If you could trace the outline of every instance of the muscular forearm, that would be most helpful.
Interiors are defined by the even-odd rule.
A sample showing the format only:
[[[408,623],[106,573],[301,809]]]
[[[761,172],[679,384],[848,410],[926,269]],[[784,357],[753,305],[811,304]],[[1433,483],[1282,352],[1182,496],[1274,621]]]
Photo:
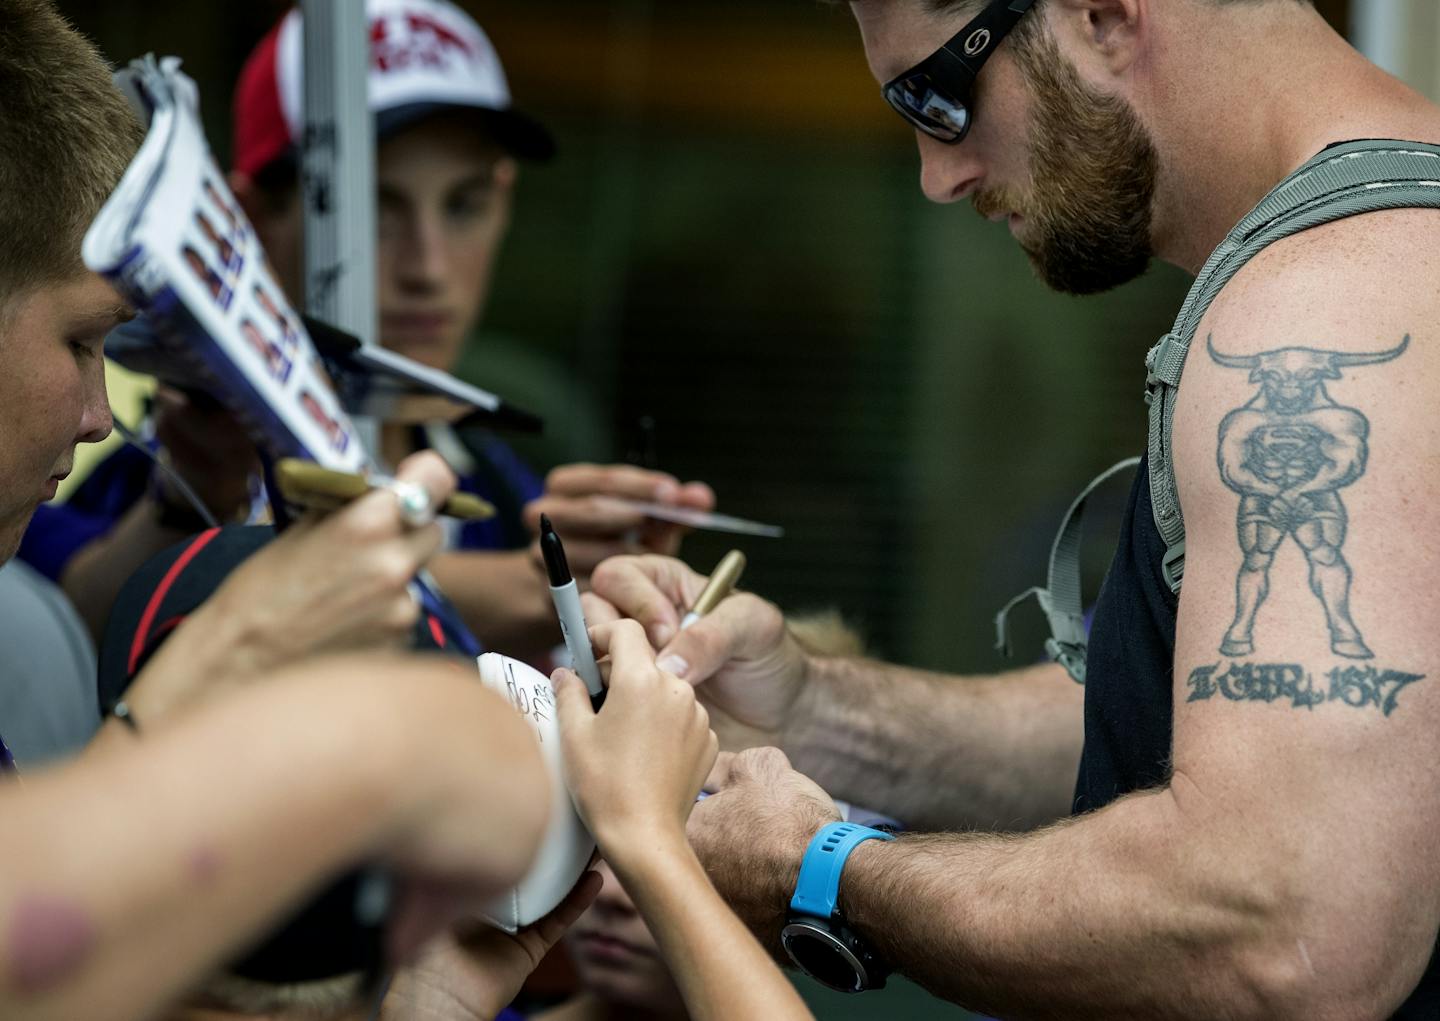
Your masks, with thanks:
[[[723,903],[681,834],[672,844],[648,847],[609,861],[648,924],[682,993],[691,1018],[702,1021],[738,1018],[795,1019],[812,1017],[792,985],[741,922]]]
[[[497,750],[519,741],[497,700],[459,680],[420,675],[403,681],[349,659],[241,692],[154,727],[126,744],[113,734],[105,747],[52,774],[38,774],[3,792],[7,833],[0,876],[0,956],[0,1015],[49,1018],[138,1017],[174,997],[325,876],[401,840],[424,814],[457,800],[452,777],[484,772],[485,758],[465,750],[475,743],[436,733],[450,719],[472,719],[479,745],[498,740]],[[523,870],[541,819],[511,788],[524,787],[543,805],[545,784],[534,761],[474,793],[506,820],[479,855],[494,868],[498,886]],[[429,734],[422,757],[402,735]],[[455,844],[475,852],[475,834],[466,832]]]
[[[445,594],[458,608],[466,622],[486,646],[517,659],[537,661],[560,641],[561,637],[543,577],[531,561],[527,550],[497,552],[457,551],[436,555],[429,568]]]
[[[781,745],[797,767],[838,797],[891,813],[911,827],[937,829],[963,827],[1006,830],[1025,829],[1060,817],[1069,810],[1082,738],[1082,690],[1058,666],[1047,664],[992,677],[963,678],[922,672],[866,660],[811,658],[808,679]]]
[[[188,532],[160,525],[158,518],[158,508],[150,497],[145,497],[136,503],[107,534],[98,538],[74,554],[62,573],[61,584],[97,642],[101,639],[111,609],[120,589],[133,573],[152,557],[186,538]]]
[[[1130,797],[1099,812],[1025,836],[949,835],[903,837],[891,844],[865,843],[846,865],[840,909],[889,961],[932,992],[969,1007],[1008,1018],[1355,1018],[1388,1016],[1374,1000],[1390,994],[1356,981],[1345,921],[1326,914],[1313,878],[1299,873],[1294,856],[1257,825],[1224,829],[1219,816],[1186,817],[1169,788]]]

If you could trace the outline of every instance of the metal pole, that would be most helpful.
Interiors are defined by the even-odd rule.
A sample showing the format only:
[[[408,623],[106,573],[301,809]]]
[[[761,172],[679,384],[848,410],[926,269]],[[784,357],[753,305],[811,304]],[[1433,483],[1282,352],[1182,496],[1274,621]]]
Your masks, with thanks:
[[[600,384],[591,388],[592,396],[598,394],[601,414],[600,435],[592,438],[592,448],[609,457],[615,453],[614,422],[618,394],[619,336],[624,310],[624,279],[634,254],[634,234],[643,191],[641,158],[643,125],[643,98],[655,0],[624,0],[614,6],[610,22],[615,41],[607,63],[605,79],[614,116],[601,141],[596,173],[595,202],[588,232],[589,242],[582,281],[582,321],[580,326],[577,379]]]
[[[1407,18],[1402,0],[1357,0],[1352,4],[1350,16],[1351,40],[1357,49],[1384,70],[1399,77],[1404,77],[1404,36]]]
[[[374,297],[376,220],[374,135],[368,100],[369,35],[364,3],[353,0],[303,0],[304,92],[304,128],[301,147],[302,192],[304,200],[305,301],[307,313],[354,334],[367,344],[376,344],[377,327]],[[356,419],[359,435],[373,455],[378,453],[378,426],[372,421]]]
[[[1440,77],[1437,73],[1436,46],[1440,39],[1440,7],[1432,0],[1353,0],[1350,17],[1350,37],[1355,46],[1373,62],[1434,100],[1440,98]]]

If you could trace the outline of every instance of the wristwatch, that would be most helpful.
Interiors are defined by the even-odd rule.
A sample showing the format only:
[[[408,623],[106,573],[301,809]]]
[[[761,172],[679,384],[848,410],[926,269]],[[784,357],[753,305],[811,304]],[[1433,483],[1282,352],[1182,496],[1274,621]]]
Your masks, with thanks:
[[[846,926],[836,907],[840,880],[846,860],[855,847],[867,839],[894,840],[893,834],[846,821],[827,824],[813,837],[803,857],[796,888],[790,903],[790,918],[780,934],[783,947],[800,970],[822,984],[839,991],[852,993],[883,987],[889,970],[861,939]]]

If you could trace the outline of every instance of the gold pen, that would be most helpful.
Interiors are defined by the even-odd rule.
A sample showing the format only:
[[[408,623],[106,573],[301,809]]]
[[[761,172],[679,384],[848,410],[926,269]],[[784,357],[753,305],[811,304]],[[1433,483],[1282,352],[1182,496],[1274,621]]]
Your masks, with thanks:
[[[370,477],[325,468],[313,462],[296,458],[284,458],[277,462],[275,468],[276,480],[283,496],[289,502],[320,510],[333,510],[377,488],[384,488],[391,479],[380,477]],[[439,514],[463,520],[478,520],[492,518],[496,512],[492,504],[472,494],[456,491],[438,510]]]
[[[740,550],[731,550],[725,555],[712,573],[706,585],[682,620],[680,626],[681,630],[685,629],[713,610],[718,603],[731,593],[738,581],[746,565],[745,555]]]

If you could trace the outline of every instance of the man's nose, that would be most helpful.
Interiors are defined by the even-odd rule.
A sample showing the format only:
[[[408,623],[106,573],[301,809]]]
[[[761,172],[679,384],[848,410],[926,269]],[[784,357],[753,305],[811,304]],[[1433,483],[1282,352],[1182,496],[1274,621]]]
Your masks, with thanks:
[[[938,203],[950,203],[970,197],[983,177],[980,161],[974,156],[973,147],[963,142],[956,144],[946,144],[917,130],[917,143],[921,159],[921,190],[930,201]]]
[[[113,427],[113,418],[106,389],[103,363],[101,359],[95,358],[96,368],[90,375],[87,381],[84,405],[77,438],[77,442],[90,443],[100,442],[109,435]]]
[[[416,215],[409,227],[403,252],[399,261],[399,269],[402,282],[412,287],[424,289],[437,289],[443,286],[449,272],[449,258],[445,229],[438,216]]]

